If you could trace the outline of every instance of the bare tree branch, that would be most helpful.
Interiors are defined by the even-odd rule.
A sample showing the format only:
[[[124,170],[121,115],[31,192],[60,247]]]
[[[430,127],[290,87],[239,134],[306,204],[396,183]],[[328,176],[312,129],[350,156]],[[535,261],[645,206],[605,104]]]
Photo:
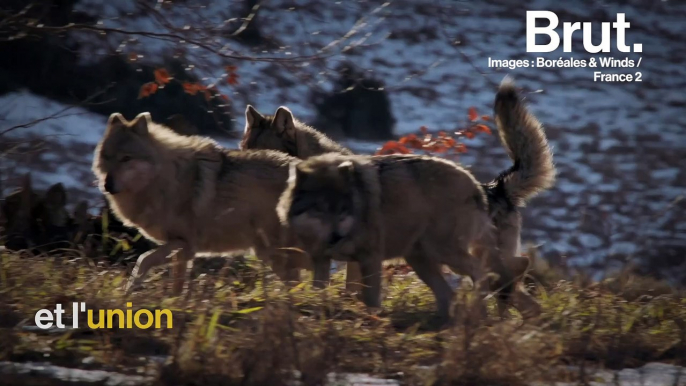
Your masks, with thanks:
[[[71,105],[66,107],[51,115],[28,122],[10,127],[0,132],[0,137],[18,129],[27,128],[34,126],[39,123],[54,119],[60,118],[68,116],[81,115],[79,114],[64,114],[68,111],[74,108],[80,107],[88,103],[106,92],[110,87],[104,89],[93,94],[80,103],[75,105]]]

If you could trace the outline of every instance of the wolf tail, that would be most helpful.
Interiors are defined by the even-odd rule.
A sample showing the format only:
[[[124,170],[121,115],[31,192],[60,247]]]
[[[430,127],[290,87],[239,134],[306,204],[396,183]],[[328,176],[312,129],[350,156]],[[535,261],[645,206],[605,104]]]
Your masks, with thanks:
[[[551,187],[555,180],[555,170],[552,154],[542,126],[535,116],[530,113],[518,94],[511,79],[507,76],[501,84],[495,99],[494,114],[501,140],[508,154],[513,161],[513,166],[501,173],[492,184],[502,188],[509,202],[515,206],[524,206],[527,201],[538,193]]]

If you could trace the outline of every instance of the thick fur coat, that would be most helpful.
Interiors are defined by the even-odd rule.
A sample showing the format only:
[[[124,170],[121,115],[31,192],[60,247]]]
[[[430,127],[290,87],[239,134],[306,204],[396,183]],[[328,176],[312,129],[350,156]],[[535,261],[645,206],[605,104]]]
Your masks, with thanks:
[[[541,125],[522,102],[511,81],[506,78],[495,97],[495,114],[500,136],[515,164],[489,184],[479,184],[470,173],[456,165],[442,159],[418,156],[358,156],[327,154],[309,159],[292,167],[290,183],[279,204],[279,216],[303,241],[308,251],[322,261],[315,260],[315,281],[324,282],[329,278],[323,268],[330,259],[350,259],[360,263],[365,287],[364,298],[368,305],[379,305],[380,260],[402,255],[432,290],[436,297],[440,314],[447,317],[452,292],[440,271],[440,264],[446,264],[458,273],[470,275],[480,289],[487,283],[491,288],[500,290],[505,301],[514,291],[524,307],[537,309],[538,305],[517,283],[528,267],[529,259],[517,256],[520,240],[521,219],[517,208],[538,192],[550,187],[555,179],[551,153]],[[496,273],[496,280],[485,279],[488,271]]]
[[[128,285],[129,290],[139,283],[150,268],[167,262],[176,251],[177,258],[174,268],[174,292],[179,293],[183,287],[187,262],[198,253],[218,253],[254,249],[258,257],[272,264],[277,274],[286,277],[286,266],[291,259],[285,259],[279,248],[295,244],[284,232],[275,211],[276,204],[286,185],[290,163],[298,160],[277,151],[233,151],[224,149],[208,138],[180,135],[165,127],[152,122],[149,114],[142,113],[129,123],[120,114],[115,113],[110,117],[105,134],[95,150],[93,168],[101,188],[116,215],[127,225],[138,228],[144,235],[160,244],[160,248],[139,257]]]

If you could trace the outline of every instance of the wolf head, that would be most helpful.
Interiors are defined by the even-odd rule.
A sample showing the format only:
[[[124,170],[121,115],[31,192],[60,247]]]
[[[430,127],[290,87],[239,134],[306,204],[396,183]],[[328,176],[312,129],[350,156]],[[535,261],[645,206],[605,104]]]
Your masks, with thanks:
[[[289,186],[283,197],[279,214],[284,222],[289,226],[306,247],[312,250],[317,250],[337,243],[350,235],[356,223],[356,212],[359,208],[356,191],[357,187],[355,183],[355,166],[352,161],[340,159],[332,155],[311,158],[306,161],[292,165],[289,178]]]
[[[93,166],[93,170],[99,181],[100,189],[105,193],[113,195],[121,193],[136,193],[146,188],[154,178],[156,174],[156,164],[155,160],[156,152],[155,144],[150,135],[149,128],[152,124],[150,113],[142,113],[130,122],[126,121],[121,114],[115,113],[110,116],[104,136],[95,151]]]
[[[249,149],[265,149],[281,151],[293,156],[298,156],[296,137],[296,122],[290,110],[283,106],[279,107],[273,116],[265,116],[261,114],[252,106],[248,105],[245,112],[246,118],[246,124],[242,141],[240,146],[242,150]]]

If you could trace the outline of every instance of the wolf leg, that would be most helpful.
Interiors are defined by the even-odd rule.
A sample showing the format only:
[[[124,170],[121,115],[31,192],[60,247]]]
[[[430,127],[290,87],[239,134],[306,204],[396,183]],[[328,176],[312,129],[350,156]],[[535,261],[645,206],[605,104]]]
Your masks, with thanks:
[[[362,276],[362,283],[364,287],[362,289],[362,298],[366,306],[374,308],[378,308],[381,307],[381,282],[382,256],[377,253],[371,253],[367,254],[362,254],[359,259],[360,272]]]
[[[455,253],[443,255],[442,262],[445,264],[454,272],[461,275],[470,277],[474,286],[474,291],[476,294],[476,304],[472,304],[471,310],[481,319],[487,317],[487,307],[484,298],[489,291],[489,282],[486,273],[486,268],[483,260],[478,258],[465,250],[459,251],[456,249]]]
[[[177,251],[175,260],[172,267],[173,277],[172,293],[175,297],[179,295],[183,292],[184,283],[187,279],[187,275],[189,262],[191,262],[195,254],[195,252],[190,247],[185,247]]]
[[[440,264],[436,260],[432,259],[430,255],[423,253],[424,251],[415,249],[406,256],[406,261],[413,269],[419,278],[427,284],[435,296],[439,315],[444,320],[448,320],[450,316],[450,305],[452,300],[453,292],[442,273]]]
[[[314,277],[313,286],[316,288],[323,288],[328,286],[330,280],[331,260],[330,258],[323,257],[319,256],[313,260]]]
[[[161,265],[167,262],[171,254],[177,250],[184,247],[185,243],[178,241],[172,241],[154,250],[149,251],[139,256],[125,289],[128,294],[137,286],[141,283],[143,279],[151,268]]]
[[[298,256],[291,256],[290,253],[278,251],[268,248],[255,248],[254,251],[256,256],[266,265],[270,266],[273,272],[278,278],[281,281],[288,286],[291,286],[300,280],[300,268],[312,268],[308,267],[302,267],[301,261],[305,258]]]
[[[351,293],[360,293],[363,287],[362,284],[362,276],[359,263],[351,261],[346,262],[346,290]]]

